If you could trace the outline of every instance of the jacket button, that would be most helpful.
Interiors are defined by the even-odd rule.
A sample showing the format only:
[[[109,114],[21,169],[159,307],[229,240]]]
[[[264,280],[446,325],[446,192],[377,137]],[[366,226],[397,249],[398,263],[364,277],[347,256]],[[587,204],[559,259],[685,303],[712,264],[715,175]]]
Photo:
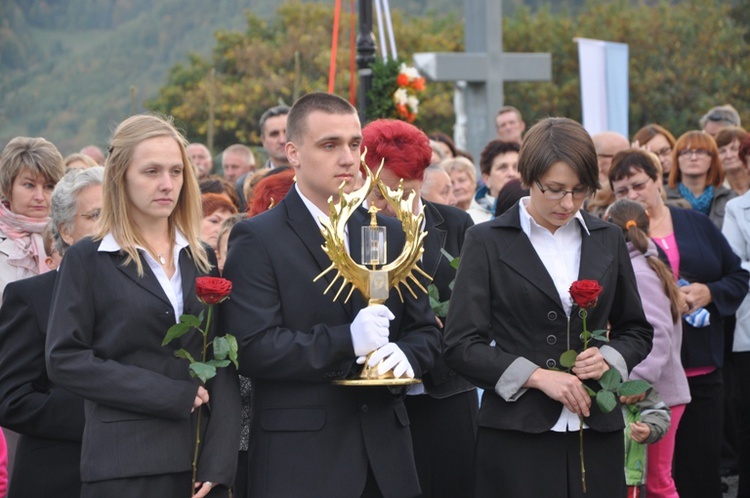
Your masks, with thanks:
[[[549,311],[547,315],[548,320],[553,321],[557,319],[557,313],[554,311]]]
[[[362,405],[360,409],[361,409],[362,413],[367,413],[369,409],[367,405],[365,404],[363,405]]]
[[[549,345],[553,345],[556,344],[557,340],[556,336],[552,335],[548,335],[546,339],[546,341]]]
[[[551,359],[547,359],[546,364],[546,365],[548,368],[552,368],[556,367],[557,363],[555,360],[550,358]]]

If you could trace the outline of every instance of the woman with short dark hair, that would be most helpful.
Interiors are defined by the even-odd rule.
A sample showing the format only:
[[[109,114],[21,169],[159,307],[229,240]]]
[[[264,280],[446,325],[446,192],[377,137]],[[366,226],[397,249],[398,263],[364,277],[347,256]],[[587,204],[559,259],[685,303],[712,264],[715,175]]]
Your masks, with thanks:
[[[580,124],[565,118],[548,118],[534,125],[525,136],[519,158],[519,173],[530,194],[500,216],[467,231],[446,324],[445,353],[448,365],[485,391],[479,414],[475,456],[474,497],[494,497],[502,494],[516,498],[561,497],[625,497],[623,418],[618,408],[606,413],[596,406],[583,384],[598,390],[597,380],[612,368],[624,379],[651,349],[652,326],[645,319],[627,249],[620,229],[582,211],[583,202],[600,186],[596,150],[590,137]],[[588,330],[609,328],[609,343],[583,350],[582,320],[568,290],[578,279],[596,280],[602,289],[595,307],[588,310]],[[567,370],[561,364],[561,355],[570,348],[578,352],[573,367]],[[579,456],[581,435],[585,457],[585,495]]]

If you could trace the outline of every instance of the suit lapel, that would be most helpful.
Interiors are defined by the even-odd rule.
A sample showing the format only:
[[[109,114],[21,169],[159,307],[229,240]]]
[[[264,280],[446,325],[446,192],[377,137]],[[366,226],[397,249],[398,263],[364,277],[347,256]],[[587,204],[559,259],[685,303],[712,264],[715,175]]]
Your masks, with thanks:
[[[424,252],[422,258],[422,267],[428,274],[434,277],[438,270],[441,259],[443,257],[441,249],[445,247],[445,241],[447,236],[447,232],[443,225],[445,220],[437,209],[435,209],[429,202],[424,202],[425,226],[427,233],[424,243]],[[451,255],[457,257],[460,255]]]
[[[192,314],[197,311],[192,309],[194,302],[196,278],[197,276],[196,268],[189,248],[185,246],[179,253],[179,262],[181,274],[184,311],[185,314]]]
[[[331,265],[331,261],[325,253],[322,248],[325,241],[316,222],[293,186],[283,202],[286,206],[289,226],[309,252],[316,262],[318,267],[315,276]],[[351,315],[351,304],[344,303],[348,290],[348,285],[336,301]],[[336,273],[334,269],[323,276],[326,287],[330,284]],[[340,278],[328,292],[332,299],[340,286]]]
[[[585,213],[582,213],[585,223],[589,230],[588,235],[583,226],[580,227],[582,240],[580,265],[579,268],[579,280],[594,280],[601,282],[604,274],[612,264],[613,260],[613,255],[602,242],[602,238],[605,232],[602,228],[606,226],[604,222]]]
[[[171,306],[171,304],[169,300],[145,259],[138,250],[138,252],[143,268],[143,277],[138,277],[136,265],[132,262],[126,265],[123,264],[126,258],[125,254],[121,252],[114,252],[110,253],[117,268],[132,280],[138,285]]]
[[[505,251],[501,253],[499,259],[546,295],[562,309],[564,309],[553,281],[529,239],[520,227],[520,216],[517,209],[511,209],[491,222],[495,227],[514,228],[515,233],[506,235],[513,238]]]

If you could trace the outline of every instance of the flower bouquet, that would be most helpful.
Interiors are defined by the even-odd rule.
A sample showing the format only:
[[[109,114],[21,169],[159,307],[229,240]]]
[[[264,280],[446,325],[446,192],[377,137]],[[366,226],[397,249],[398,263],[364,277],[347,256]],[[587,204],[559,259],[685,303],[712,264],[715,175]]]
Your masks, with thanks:
[[[423,91],[425,87],[425,80],[414,67],[410,66],[398,60],[383,61],[379,59],[372,64],[371,68],[373,73],[372,86],[367,96],[369,100],[368,117],[372,119],[384,118],[389,119],[401,119],[410,123],[414,122],[418,115],[419,101],[417,94]]]

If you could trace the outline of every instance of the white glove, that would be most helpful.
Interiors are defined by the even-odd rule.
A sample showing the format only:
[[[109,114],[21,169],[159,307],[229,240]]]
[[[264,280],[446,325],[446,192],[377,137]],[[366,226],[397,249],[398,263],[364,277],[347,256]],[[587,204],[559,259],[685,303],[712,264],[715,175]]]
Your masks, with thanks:
[[[378,366],[377,371],[378,375],[382,375],[392,369],[395,378],[399,378],[403,377],[410,378],[414,378],[415,374],[405,354],[396,343],[391,342],[381,347],[373,353],[368,362],[369,367]]]
[[[364,308],[360,310],[351,325],[350,330],[355,355],[360,356],[366,355],[380,347],[388,343],[389,333],[389,324],[395,317],[389,309],[384,305],[372,305]]]

